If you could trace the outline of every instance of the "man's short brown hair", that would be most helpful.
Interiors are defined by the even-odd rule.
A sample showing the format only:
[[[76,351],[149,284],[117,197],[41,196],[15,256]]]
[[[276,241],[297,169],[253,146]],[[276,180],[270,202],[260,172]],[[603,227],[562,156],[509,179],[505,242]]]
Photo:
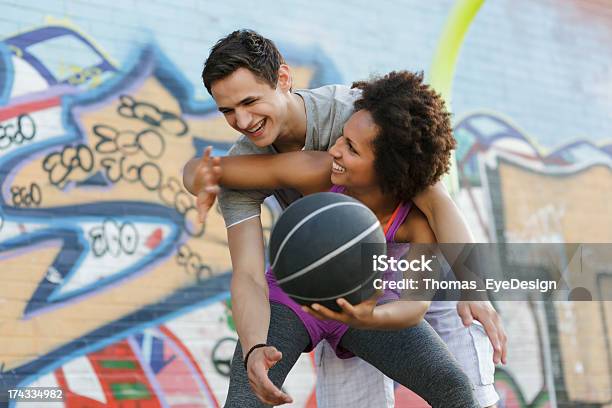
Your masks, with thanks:
[[[202,76],[205,87],[212,96],[211,87],[213,82],[227,77],[240,68],[245,68],[275,89],[276,87],[280,65],[286,62],[274,43],[252,30],[244,29],[235,31],[218,41],[213,47],[204,65]]]

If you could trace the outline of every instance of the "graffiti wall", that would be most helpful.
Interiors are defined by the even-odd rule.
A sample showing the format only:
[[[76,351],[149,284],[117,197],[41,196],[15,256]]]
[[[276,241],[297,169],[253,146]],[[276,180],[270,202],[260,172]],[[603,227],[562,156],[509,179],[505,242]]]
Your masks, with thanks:
[[[138,51],[131,66],[115,67],[99,48],[76,31],[59,25],[47,25],[4,40],[4,93],[9,96],[0,111],[3,134],[0,161],[2,177],[2,215],[1,244],[3,318],[1,342],[3,388],[32,383],[47,386],[59,386],[67,391],[67,406],[125,406],[126,400],[144,406],[218,406],[224,399],[228,362],[237,340],[227,299],[230,265],[222,218],[215,213],[204,228],[197,220],[193,197],[182,189],[181,166],[210,143],[222,155],[236,138],[210,102],[195,102],[187,81],[160,49],[151,44]],[[72,45],[81,49],[80,59],[60,64],[46,58],[54,48]],[[298,397],[305,402],[312,392],[313,368],[306,356],[301,378],[310,377],[310,387]],[[295,79],[307,87],[314,68],[303,66]],[[264,212],[264,225],[271,226],[271,212]]]
[[[237,28],[252,27],[276,41],[292,67],[297,87],[314,87],[331,83],[347,83],[393,69],[423,70],[435,82],[436,51],[448,49],[441,42],[459,6],[479,8],[473,19],[465,22],[466,39],[455,48],[459,59],[449,64],[457,150],[458,202],[480,240],[492,242],[612,242],[612,149],[609,92],[600,91],[612,83],[612,8],[599,1],[568,2],[561,7],[552,2],[479,1],[391,2],[387,7],[295,2],[284,10],[265,0],[257,11],[240,4],[185,2],[181,8],[162,1],[112,5],[97,1],[4,2],[0,22],[0,391],[24,385],[62,387],[67,398],[56,407],[220,407],[226,399],[230,359],[237,341],[228,295],[231,267],[222,218],[215,211],[204,227],[196,221],[195,200],[181,186],[182,165],[211,144],[215,154],[224,155],[238,135],[229,128],[201,84],[198,73],[211,45],[220,37]],[[612,406],[612,303],[514,302],[497,305],[509,335],[509,363],[495,372],[501,407]],[[316,367],[310,355],[303,355],[284,386],[299,407],[315,407]],[[397,407],[428,406],[407,390],[396,387]],[[277,212],[271,203],[261,213],[266,232],[273,225]],[[556,71],[542,55],[554,55]]]
[[[612,198],[612,152],[609,144],[598,144],[587,141],[573,142],[549,152],[544,152],[511,124],[497,115],[478,113],[465,118],[456,125],[455,132],[462,145],[457,158],[465,212],[471,213],[483,236],[493,242],[584,243],[610,242],[612,238],[612,214],[607,204]],[[610,357],[612,302],[557,302],[551,303],[536,302],[525,304],[510,302],[495,305],[502,311],[509,334],[510,349],[517,353],[540,358],[514,360],[497,372],[497,385],[502,393],[510,392],[522,405],[535,406],[550,403],[550,393],[554,390],[554,399],[558,406],[605,406],[611,398],[610,388],[612,368]],[[596,277],[605,281],[611,277],[609,271],[603,271]]]

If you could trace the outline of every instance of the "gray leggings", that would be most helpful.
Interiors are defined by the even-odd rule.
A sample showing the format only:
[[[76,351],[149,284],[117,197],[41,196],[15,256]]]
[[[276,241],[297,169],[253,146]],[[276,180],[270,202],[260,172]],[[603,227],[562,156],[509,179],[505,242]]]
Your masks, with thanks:
[[[424,399],[434,408],[475,408],[479,406],[473,395],[471,384],[442,341],[426,321],[416,326],[396,331],[361,330],[350,328],[342,338],[340,345],[377,368],[389,377],[415,392]],[[269,372],[270,380],[280,388],[289,372],[301,354],[310,343],[309,335],[300,319],[286,306],[276,303],[271,303],[271,316],[267,342],[282,352],[283,358]],[[251,389],[243,363],[242,350],[238,342],[234,355],[231,367],[229,390],[225,408],[243,408],[268,407],[257,398]]]

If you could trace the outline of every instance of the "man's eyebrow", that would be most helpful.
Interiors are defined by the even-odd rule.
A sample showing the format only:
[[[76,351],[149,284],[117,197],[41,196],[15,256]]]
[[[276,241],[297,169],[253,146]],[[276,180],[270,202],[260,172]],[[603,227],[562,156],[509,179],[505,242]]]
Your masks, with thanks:
[[[238,103],[238,105],[241,105],[256,99],[258,98],[254,96],[247,96]]]

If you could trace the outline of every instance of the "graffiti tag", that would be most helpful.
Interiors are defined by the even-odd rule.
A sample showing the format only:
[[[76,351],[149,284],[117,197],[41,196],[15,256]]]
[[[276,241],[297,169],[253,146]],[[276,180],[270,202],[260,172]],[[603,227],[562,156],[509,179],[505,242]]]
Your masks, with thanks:
[[[148,158],[160,158],[165,150],[165,143],[164,139],[156,130],[147,128],[137,133],[130,131],[120,131],[108,125],[96,125],[92,128],[94,133],[100,140],[95,146],[95,150],[102,154],[110,154],[120,152],[125,155],[132,155],[142,151]]]
[[[42,164],[43,169],[48,173],[50,183],[61,188],[69,179],[70,175],[79,170],[88,173],[93,169],[94,161],[94,157],[92,152],[88,146],[81,144],[76,146],[66,145],[61,152],[54,152],[45,157]]]
[[[212,270],[208,265],[204,264],[200,255],[193,252],[189,246],[185,244],[181,244],[178,248],[176,255],[176,260],[179,266],[184,267],[186,273],[196,278],[197,282],[201,282],[212,276]]]
[[[140,182],[148,191],[154,191],[158,189],[163,178],[163,174],[159,166],[155,163],[146,161],[139,164],[133,164],[124,157],[118,159],[111,157],[105,157],[100,161],[100,165],[105,169],[106,176],[111,182],[116,183],[121,180],[124,180],[133,183]]]
[[[101,257],[107,254],[117,257],[122,254],[126,254],[130,255],[134,254],[137,248],[139,240],[138,232],[132,222],[119,223],[113,219],[106,219],[101,226],[95,227],[88,233],[91,240],[91,246],[94,256]]]
[[[26,114],[22,114],[14,118],[13,118],[0,124],[0,150],[8,149],[12,145],[19,145],[34,138],[36,134],[36,124],[30,115]]]
[[[182,118],[174,113],[168,111],[162,110],[152,103],[136,101],[132,96],[126,95],[120,95],[121,102],[117,110],[118,114],[127,118],[137,119],[151,126],[158,127],[168,132],[177,136],[183,136],[187,134],[188,130],[188,125]]]
[[[221,375],[225,377],[230,377],[231,363],[238,339],[230,337],[224,337],[217,342],[213,348],[211,357],[215,370]]]
[[[102,71],[99,67],[88,67],[82,68],[78,66],[73,65],[62,71],[71,74],[67,79],[71,85],[80,85],[87,82],[91,81],[91,89],[97,86],[101,83]]]
[[[36,183],[32,182],[29,187],[16,186],[12,186],[10,190],[11,192],[11,198],[12,202],[15,207],[26,207],[39,206],[42,201],[42,192],[40,186]]]
[[[194,198],[184,190],[182,184],[174,177],[169,177],[166,183],[162,185],[158,192],[160,199],[166,204],[171,207],[174,207],[178,213],[184,216],[184,223],[183,228],[191,237],[200,237],[204,232],[204,226],[199,223],[189,223],[190,219],[195,220],[198,216]]]

